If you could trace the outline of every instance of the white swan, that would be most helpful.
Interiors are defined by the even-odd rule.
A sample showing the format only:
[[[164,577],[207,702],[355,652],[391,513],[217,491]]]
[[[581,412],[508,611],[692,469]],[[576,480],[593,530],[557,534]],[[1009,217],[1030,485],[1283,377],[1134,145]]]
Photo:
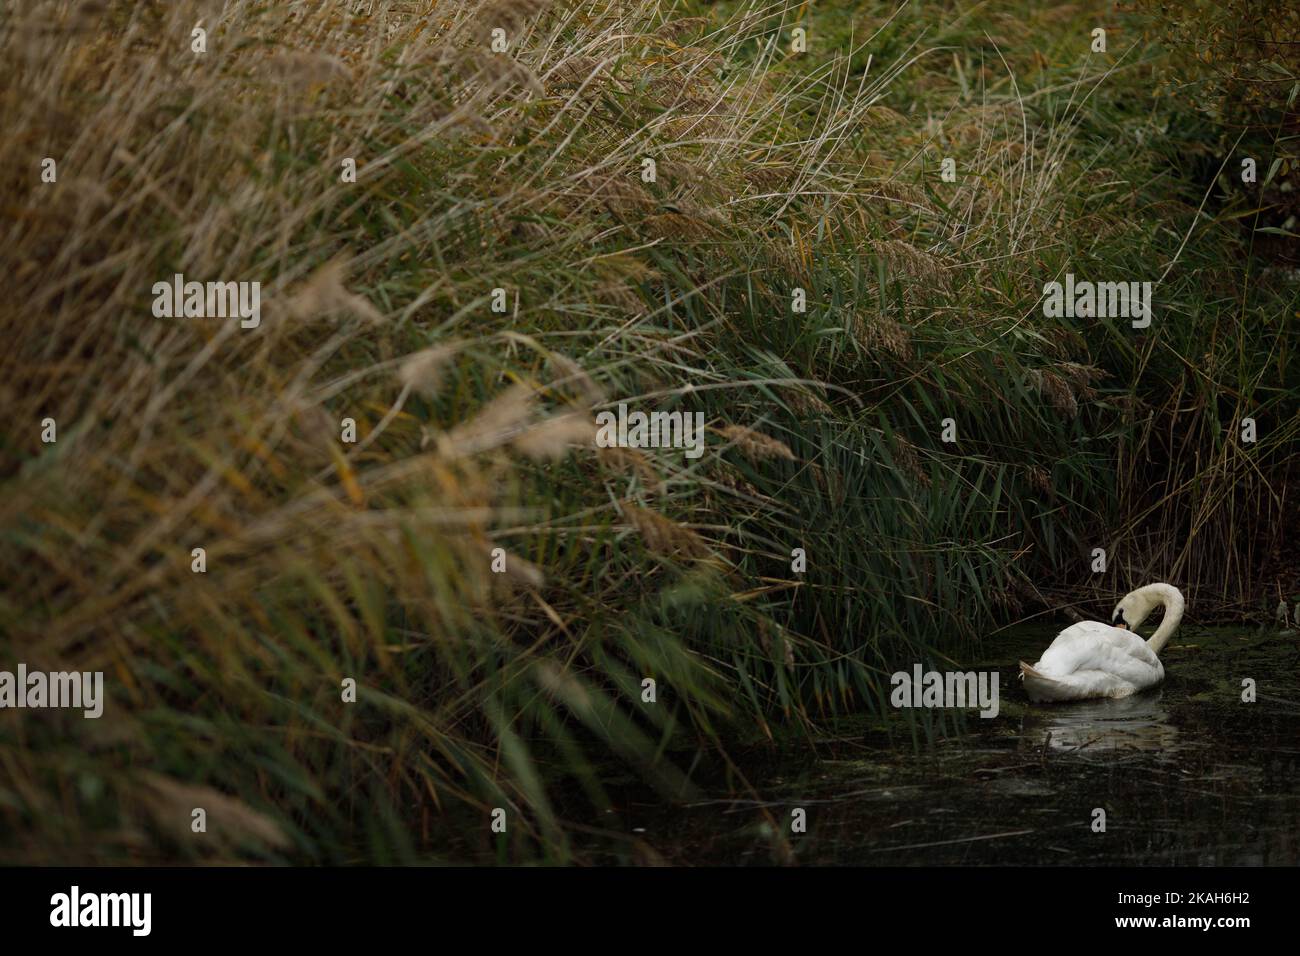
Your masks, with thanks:
[[[1185,601],[1178,589],[1164,582],[1142,587],[1125,596],[1115,608],[1111,625],[1095,622],[1076,623],[1062,631],[1033,667],[1020,661],[1021,676],[1028,696],[1035,701],[1053,701],[1125,697],[1159,684],[1163,680],[1164,671],[1158,655],[1178,627],[1185,609]],[[1150,640],[1144,641],[1133,631],[1161,604],[1164,608],[1163,621]]]

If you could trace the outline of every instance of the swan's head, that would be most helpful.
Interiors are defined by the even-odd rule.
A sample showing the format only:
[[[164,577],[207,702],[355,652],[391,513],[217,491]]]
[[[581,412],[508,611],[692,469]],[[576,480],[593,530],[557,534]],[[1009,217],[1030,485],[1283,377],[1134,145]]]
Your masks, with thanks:
[[[1142,624],[1158,606],[1176,605],[1181,608],[1183,601],[1181,593],[1168,584],[1153,584],[1138,589],[1128,594],[1116,605],[1112,617],[1112,626],[1134,630]]]
[[[1134,591],[1123,598],[1116,606],[1113,613],[1111,622],[1113,627],[1135,630],[1154,610],[1157,603],[1139,591]]]

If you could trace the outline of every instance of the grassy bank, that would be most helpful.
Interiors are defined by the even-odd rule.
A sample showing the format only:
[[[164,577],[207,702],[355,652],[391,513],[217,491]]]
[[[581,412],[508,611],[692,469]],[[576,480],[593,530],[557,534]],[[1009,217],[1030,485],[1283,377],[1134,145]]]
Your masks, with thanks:
[[[882,675],[923,656],[962,654],[989,629],[1058,601],[1092,611],[1137,584],[1168,579],[1186,590],[1195,613],[1242,613],[1293,589],[1295,502],[1297,285],[1276,248],[1262,255],[1243,195],[1215,183],[1238,156],[1190,147],[1219,140],[1212,118],[1160,86],[1177,65],[1152,24],[1089,5],[1038,12],[1029,5],[511,3],[34,5],[1,26],[7,274],[0,381],[8,411],[0,454],[0,666],[104,671],[111,699],[98,722],[56,712],[0,713],[0,860],[13,861],[291,860],[317,862],[570,859],[570,834],[596,819],[561,819],[552,802],[561,788],[602,809],[611,757],[671,800],[688,793],[694,762],[725,761],[727,741],[880,703]],[[1044,319],[1042,285],[1065,276],[1158,283],[1152,327],[1138,332],[1124,319]],[[706,452],[592,448],[592,414],[618,405],[705,413]],[[153,317],[151,287],[179,271],[188,279],[261,281],[262,323]],[[1108,27],[1108,53],[1089,52],[1095,26]],[[208,833],[191,832],[192,808],[208,810]],[[1245,416],[1257,420],[1258,442],[1237,439]],[[507,810],[507,834],[488,830],[495,807]],[[1107,550],[1108,572],[1092,573],[1092,549]],[[794,27],[806,29],[807,52],[791,54]],[[43,157],[57,161],[57,182],[41,182]]]

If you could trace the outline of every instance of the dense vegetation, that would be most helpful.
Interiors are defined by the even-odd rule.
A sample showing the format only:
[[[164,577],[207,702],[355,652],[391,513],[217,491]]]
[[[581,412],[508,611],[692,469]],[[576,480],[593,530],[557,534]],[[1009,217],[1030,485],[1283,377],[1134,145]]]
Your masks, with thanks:
[[[29,3],[0,21],[5,228],[0,472],[0,665],[104,671],[112,697],[101,720],[54,712],[0,712],[0,859],[7,861],[566,859],[591,822],[557,813],[557,793],[603,808],[611,761],[675,800],[698,765],[726,760],[729,741],[881,704],[882,675],[921,657],[962,654],[989,629],[1043,606],[1097,611],[1134,584],[1172,580],[1201,617],[1249,614],[1296,594],[1297,298],[1294,222],[1281,214],[1295,176],[1295,89],[1254,113],[1232,113],[1236,88],[1194,70],[1185,45],[1228,23],[1212,4],[1118,13],[1104,4],[817,3],[475,2],[208,3]],[[617,405],[706,413],[707,452],[593,448],[592,413]],[[262,281],[262,324],[153,317],[150,288],[180,271],[188,278]],[[1063,275],[1157,283],[1151,328],[1106,318],[1044,319],[1042,289]],[[492,807],[508,808],[507,836],[488,831]],[[1258,185],[1240,183],[1242,157],[1257,159]],[[191,808],[207,808],[208,833],[191,833]],[[642,703],[642,678],[657,680],[658,703]],[[42,158],[57,160],[57,183],[41,182]],[[1257,422],[1258,442],[1240,441],[1242,418]],[[1107,52],[1090,52],[1096,26],[1107,28]],[[196,23],[207,29],[206,53],[191,48]]]

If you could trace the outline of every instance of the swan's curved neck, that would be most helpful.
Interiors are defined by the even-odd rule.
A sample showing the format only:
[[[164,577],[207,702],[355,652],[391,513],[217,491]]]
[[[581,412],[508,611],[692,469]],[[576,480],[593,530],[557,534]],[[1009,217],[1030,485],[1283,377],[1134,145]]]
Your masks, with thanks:
[[[1152,651],[1158,655],[1179,626],[1185,609],[1185,602],[1180,592],[1175,588],[1168,585],[1151,585],[1151,596],[1164,606],[1164,615],[1160,626],[1152,637],[1146,642]]]

